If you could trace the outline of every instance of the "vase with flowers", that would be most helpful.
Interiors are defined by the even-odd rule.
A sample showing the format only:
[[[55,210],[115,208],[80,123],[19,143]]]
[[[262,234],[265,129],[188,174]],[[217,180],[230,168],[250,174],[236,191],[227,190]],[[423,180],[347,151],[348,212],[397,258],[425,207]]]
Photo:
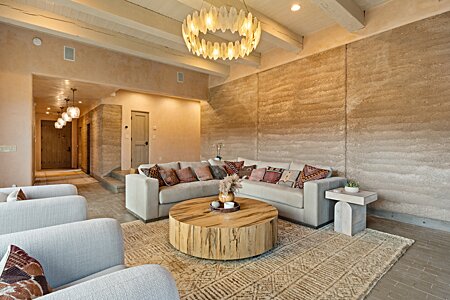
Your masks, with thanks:
[[[223,180],[220,181],[219,190],[219,201],[223,203],[228,202],[234,202],[235,196],[235,192],[236,192],[242,187],[239,176],[237,174],[233,174],[233,175],[226,176]]]

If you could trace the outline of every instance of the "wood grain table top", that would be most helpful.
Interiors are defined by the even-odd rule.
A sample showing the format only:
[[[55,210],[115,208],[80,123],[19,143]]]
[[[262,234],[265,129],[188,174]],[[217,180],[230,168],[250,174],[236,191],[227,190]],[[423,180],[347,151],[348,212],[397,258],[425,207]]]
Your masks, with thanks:
[[[240,204],[240,210],[235,212],[227,213],[223,213],[210,210],[210,203],[218,199],[216,195],[212,197],[200,198],[184,201],[173,206],[168,215],[179,222],[196,226],[207,227],[228,228],[237,228],[257,225],[266,223],[271,220],[278,217],[278,212],[276,208],[271,205],[264,202],[252,199],[237,197],[234,200]]]

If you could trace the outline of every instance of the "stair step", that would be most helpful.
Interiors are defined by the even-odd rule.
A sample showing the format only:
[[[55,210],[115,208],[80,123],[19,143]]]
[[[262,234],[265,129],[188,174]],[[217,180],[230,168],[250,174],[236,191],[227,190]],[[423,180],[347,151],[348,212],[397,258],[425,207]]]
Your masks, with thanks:
[[[110,176],[124,183],[125,181],[125,176],[131,173],[130,170],[115,170],[110,173]]]
[[[105,188],[114,193],[123,193],[125,190],[125,183],[120,180],[117,179],[109,176],[105,176],[107,177],[102,177],[101,183]]]

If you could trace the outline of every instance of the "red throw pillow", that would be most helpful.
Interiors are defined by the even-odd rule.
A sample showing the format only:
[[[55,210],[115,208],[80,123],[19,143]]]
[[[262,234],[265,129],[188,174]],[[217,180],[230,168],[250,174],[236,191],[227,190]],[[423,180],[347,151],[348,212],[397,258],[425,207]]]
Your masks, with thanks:
[[[262,181],[264,177],[266,170],[265,168],[257,168],[259,169],[254,169],[251,174],[249,178],[250,181]]]
[[[238,174],[241,169],[244,165],[244,161],[235,162],[229,161],[225,161],[224,163],[224,167],[228,175]]]
[[[190,182],[197,181],[197,179],[195,175],[190,167],[186,167],[175,171],[180,183],[186,183]]]
[[[275,184],[279,181],[281,177],[284,170],[285,169],[279,168],[268,167],[265,173],[264,177],[262,181],[265,182]]]
[[[48,283],[44,274],[44,271],[40,263],[34,258],[29,256],[25,251],[14,245],[10,245],[7,252],[0,263],[0,299],[33,299],[47,294],[51,292],[51,288]]]
[[[203,166],[196,169],[195,168],[195,173],[200,181],[205,181],[214,179],[212,174],[209,166]]]
[[[172,186],[177,184],[181,182],[180,181],[178,178],[174,169],[159,169],[159,174],[160,172],[161,177],[167,186]]]
[[[304,185],[305,182],[327,178],[328,175],[330,171],[329,170],[317,168],[309,165],[305,165],[296,183],[295,187],[298,188],[303,189]]]

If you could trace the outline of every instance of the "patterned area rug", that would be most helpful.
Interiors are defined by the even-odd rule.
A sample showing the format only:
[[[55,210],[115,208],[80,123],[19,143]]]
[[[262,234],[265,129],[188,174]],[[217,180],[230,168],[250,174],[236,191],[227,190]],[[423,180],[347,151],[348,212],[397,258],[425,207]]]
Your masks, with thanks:
[[[224,262],[198,259],[184,254],[173,248],[168,241],[168,219],[146,224],[139,221],[121,224],[124,232],[126,264],[130,266],[145,264],[159,264],[164,266],[174,275],[181,299],[362,299],[378,281],[414,242],[413,240],[369,229],[352,237],[334,232],[332,225],[316,230],[279,219],[279,239],[276,248],[260,256],[242,260]]]

